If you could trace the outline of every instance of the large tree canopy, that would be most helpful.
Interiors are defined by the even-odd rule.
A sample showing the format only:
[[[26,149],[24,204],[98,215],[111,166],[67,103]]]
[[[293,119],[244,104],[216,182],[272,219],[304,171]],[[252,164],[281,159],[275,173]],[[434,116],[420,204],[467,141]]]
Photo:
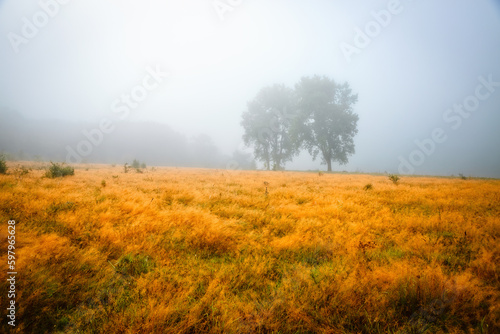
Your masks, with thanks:
[[[357,101],[357,95],[353,95],[348,83],[340,84],[326,77],[313,76],[315,77],[303,77],[295,88],[298,99],[298,116],[295,123],[295,130],[298,134],[298,138],[314,159],[321,153],[322,162],[327,164],[328,171],[332,171],[332,161],[341,164],[347,164],[349,155],[355,154],[354,137],[357,133],[357,122],[359,118],[357,114],[353,113],[352,107]]]
[[[262,89],[253,100],[248,103],[247,111],[243,113],[241,125],[243,126],[245,132],[243,138],[246,146],[253,146],[255,158],[264,163],[266,169],[278,170],[283,169],[285,163],[292,160],[293,156],[298,153],[298,143],[293,139],[290,131],[295,112],[295,98],[293,90],[283,85],[274,85]]]
[[[245,131],[243,138],[246,146],[253,146],[255,158],[264,163],[265,169],[281,170],[287,161],[291,161],[293,157],[299,153],[300,148],[306,148],[315,160],[320,153],[323,163],[327,164],[328,171],[332,171],[332,163],[346,164],[350,155],[355,154],[354,137],[357,133],[358,115],[353,112],[353,106],[357,101],[357,95],[353,94],[351,89],[347,83],[339,84],[326,77],[302,77],[293,90],[283,85],[276,85],[263,88],[252,101],[248,102],[248,108],[243,114],[241,123]]]

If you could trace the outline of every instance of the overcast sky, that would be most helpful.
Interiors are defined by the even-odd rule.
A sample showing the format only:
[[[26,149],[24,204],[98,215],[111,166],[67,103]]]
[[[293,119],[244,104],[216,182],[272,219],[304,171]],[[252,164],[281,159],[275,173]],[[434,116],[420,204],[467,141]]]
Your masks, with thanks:
[[[402,172],[410,169],[417,174],[464,174],[500,177],[500,83],[500,47],[500,3],[492,0],[346,1],[238,0],[156,0],[98,0],[33,1],[0,0],[0,107],[17,110],[28,118],[50,118],[97,122],[104,118],[116,118],[121,94],[129,94],[155,69],[169,73],[156,88],[155,80],[146,80],[151,89],[126,120],[160,121],[189,136],[205,133],[211,136],[223,153],[230,153],[241,145],[241,115],[249,101],[265,86],[280,82],[292,87],[303,76],[326,75],[340,82],[348,81],[359,99],[353,110],[360,115],[355,154],[348,165],[333,168],[371,172]],[[313,163],[305,153],[286,168],[303,169],[320,168],[320,160]],[[454,104],[465,104],[471,111],[453,112]],[[414,141],[424,143],[420,149]]]

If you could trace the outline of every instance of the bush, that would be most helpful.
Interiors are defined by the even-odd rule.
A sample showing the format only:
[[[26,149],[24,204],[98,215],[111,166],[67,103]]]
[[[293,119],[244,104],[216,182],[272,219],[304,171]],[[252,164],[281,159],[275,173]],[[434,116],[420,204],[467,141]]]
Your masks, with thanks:
[[[51,165],[47,171],[45,175],[50,178],[62,177],[70,175],[74,175],[74,168],[70,166],[64,166],[64,164],[59,164],[51,162]]]
[[[363,189],[366,191],[371,190],[373,189],[373,185],[370,183],[368,184],[366,184]]]
[[[393,183],[397,185],[399,180],[400,180],[399,176],[398,176],[394,174],[390,174],[388,177]]]
[[[142,164],[139,160],[135,159],[134,159],[130,166],[131,168],[136,169],[140,169],[138,168],[144,169],[146,168],[146,164],[143,162]]]
[[[7,170],[6,160],[4,155],[2,155],[4,154],[0,155],[0,174],[6,174]]]
[[[131,165],[131,167],[136,169],[140,168],[140,162],[138,160],[134,159]]]
[[[14,169],[14,174],[15,174],[17,179],[19,180],[23,178],[22,177],[28,174],[30,174],[29,173],[31,169],[29,169],[23,166],[19,165]]]

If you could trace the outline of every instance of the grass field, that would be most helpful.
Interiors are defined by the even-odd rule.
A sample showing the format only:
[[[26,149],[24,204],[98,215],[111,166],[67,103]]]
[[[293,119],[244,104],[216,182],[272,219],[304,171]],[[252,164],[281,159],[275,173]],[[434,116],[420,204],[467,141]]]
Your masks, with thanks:
[[[22,333],[371,333],[497,333],[500,329],[500,180],[450,178],[402,177],[398,184],[391,183],[387,176],[162,168],[124,172],[122,167],[76,165],[74,176],[52,179],[36,168],[26,175],[0,175],[0,227],[1,251],[0,280],[2,319],[1,330]],[[16,219],[17,327],[7,326],[7,222]]]

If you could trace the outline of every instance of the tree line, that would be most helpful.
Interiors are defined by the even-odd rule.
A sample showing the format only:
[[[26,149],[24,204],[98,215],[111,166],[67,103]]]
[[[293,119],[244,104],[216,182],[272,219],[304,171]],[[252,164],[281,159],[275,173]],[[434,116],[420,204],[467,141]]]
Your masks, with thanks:
[[[116,129],[111,136],[106,137],[100,145],[94,147],[93,151],[81,161],[85,163],[123,164],[136,159],[143,161],[150,166],[167,166],[213,168],[226,168],[230,160],[241,169],[256,169],[255,163],[252,155],[237,150],[228,154],[221,151],[209,135],[203,134],[188,136],[171,128],[166,124],[151,122],[141,122],[123,121]],[[65,146],[70,145],[74,147],[82,138],[82,129],[90,129],[95,127],[94,123],[47,119],[34,119],[26,118],[19,112],[0,107],[0,154],[4,153],[7,161],[25,160],[61,162],[65,161],[69,164],[75,164],[74,160],[67,160],[67,153]]]
[[[266,170],[283,170],[286,162],[290,162],[305,148],[315,161],[319,155],[329,171],[332,171],[332,163],[336,162],[342,165],[347,163],[350,156],[355,153],[354,137],[357,133],[358,115],[353,112],[353,106],[358,100],[357,94],[353,94],[348,83],[338,83],[327,77],[317,75],[313,77],[302,77],[293,89],[281,84],[277,84],[262,88],[254,99],[248,102],[247,109],[243,114],[241,124],[244,129],[243,139],[246,146],[253,147],[255,159],[263,163]]]

